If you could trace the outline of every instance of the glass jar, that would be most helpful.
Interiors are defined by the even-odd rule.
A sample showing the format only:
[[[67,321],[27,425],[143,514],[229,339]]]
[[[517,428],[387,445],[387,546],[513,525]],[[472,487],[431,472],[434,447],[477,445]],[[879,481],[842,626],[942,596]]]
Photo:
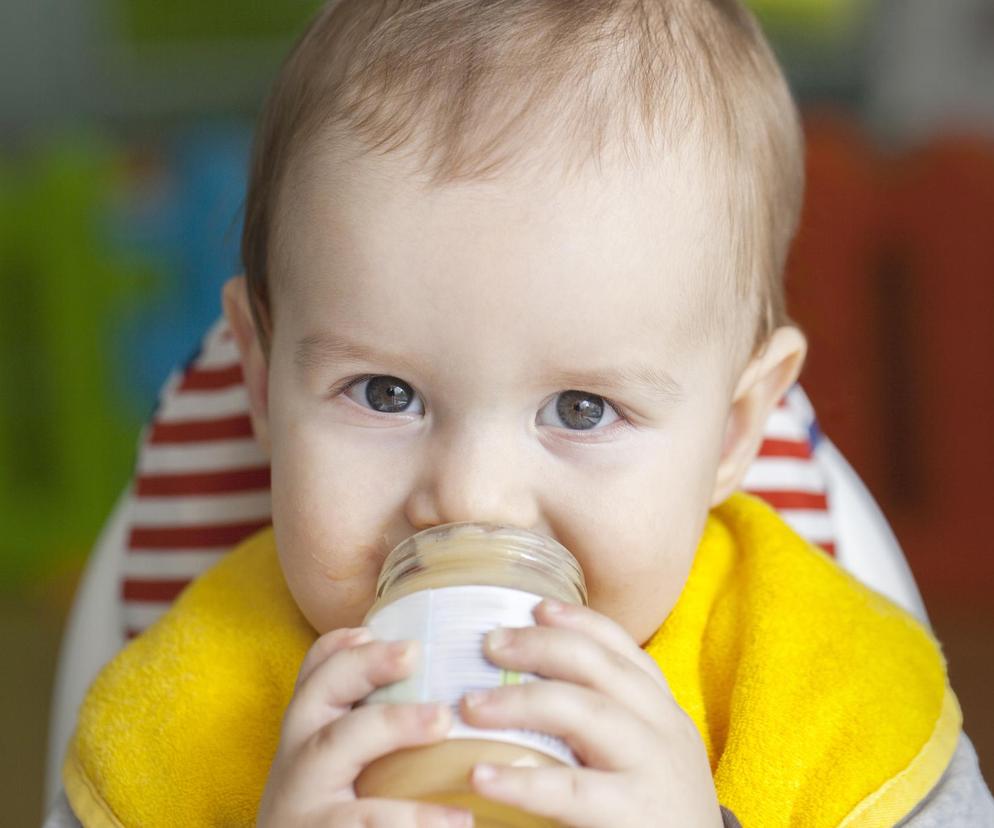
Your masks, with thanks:
[[[532,609],[545,597],[571,604],[586,605],[586,591],[581,568],[569,551],[550,538],[512,526],[469,522],[442,525],[419,532],[398,545],[386,558],[379,577],[375,601],[364,621],[380,640],[420,639],[422,658],[410,677],[375,691],[363,702],[444,702],[453,710],[453,724],[444,742],[401,750],[368,764],[355,782],[357,795],[411,799],[471,809],[477,828],[547,828],[556,822],[478,796],[469,785],[470,770],[478,762],[527,767],[577,764],[574,756],[562,739],[531,731],[472,728],[460,719],[457,705],[465,692],[542,679],[532,674],[504,670],[490,663],[482,653],[482,637],[495,626],[516,627],[533,625]]]

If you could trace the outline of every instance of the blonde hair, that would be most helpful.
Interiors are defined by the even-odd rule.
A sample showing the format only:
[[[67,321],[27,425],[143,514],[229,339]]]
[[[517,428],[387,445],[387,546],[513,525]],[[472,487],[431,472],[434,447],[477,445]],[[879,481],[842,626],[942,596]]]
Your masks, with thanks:
[[[416,151],[431,184],[495,177],[513,163],[527,141],[562,139],[576,153],[567,164],[598,156],[618,140],[630,155],[653,143],[695,143],[724,193],[733,252],[728,270],[739,297],[758,317],[752,344],[759,347],[776,327],[787,322],[783,286],[784,262],[797,225],[803,193],[803,143],[796,108],[778,64],[753,16],[736,0],[330,0],[316,16],[285,61],[264,108],[253,151],[241,250],[255,321],[267,353],[270,333],[270,274],[279,222],[278,203],[292,163],[337,135],[355,138],[370,152]]]

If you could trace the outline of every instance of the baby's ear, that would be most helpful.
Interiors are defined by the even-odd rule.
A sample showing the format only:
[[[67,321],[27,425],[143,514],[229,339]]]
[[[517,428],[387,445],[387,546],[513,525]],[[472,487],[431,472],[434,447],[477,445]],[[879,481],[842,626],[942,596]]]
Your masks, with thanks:
[[[222,290],[223,311],[228,324],[234,335],[240,355],[243,375],[248,395],[252,423],[256,439],[266,456],[270,457],[270,447],[268,423],[268,362],[255,326],[249,302],[247,281],[244,275],[229,278]]]
[[[763,350],[753,356],[741,375],[734,393],[726,427],[725,440],[715,482],[711,503],[712,507],[721,503],[739,487],[750,465],[758,454],[767,420],[783,395],[795,382],[802,368],[807,348],[806,338],[797,327],[785,326],[774,331]]]

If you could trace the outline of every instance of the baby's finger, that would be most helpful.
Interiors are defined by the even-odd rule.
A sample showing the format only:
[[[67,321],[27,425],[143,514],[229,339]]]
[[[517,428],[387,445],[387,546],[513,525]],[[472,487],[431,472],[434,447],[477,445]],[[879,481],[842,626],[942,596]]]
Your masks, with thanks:
[[[605,646],[584,633],[570,629],[536,626],[519,628],[499,628],[488,633],[484,640],[484,652],[490,660],[499,666],[521,672],[529,672],[553,679],[558,679],[592,689],[637,713],[657,728],[664,729],[670,719],[680,711],[668,688],[660,684],[627,657]]]
[[[343,647],[316,666],[299,686],[285,713],[282,729],[283,743],[287,749],[293,750],[316,731],[343,715],[354,704],[364,698],[376,688],[399,680],[407,676],[412,670],[419,651],[418,641],[400,641],[394,642],[372,641],[355,647]]]
[[[323,826],[334,825],[349,828],[471,828],[473,823],[471,814],[467,811],[422,803],[398,800],[363,798],[332,806],[325,814],[320,814],[313,824]]]
[[[652,679],[669,693],[669,687],[657,664],[649,654],[645,652],[624,628],[608,617],[588,607],[566,604],[546,599],[535,606],[533,614],[539,624],[576,630],[598,642],[605,647],[626,657],[646,672]]]
[[[298,790],[335,790],[351,786],[363,767],[376,759],[402,748],[434,743],[444,739],[452,722],[452,712],[446,704],[371,704],[356,709],[324,726],[303,743],[293,757],[290,773]]]
[[[341,628],[333,630],[319,637],[312,645],[308,651],[300,667],[295,685],[295,691],[302,684],[318,665],[325,661],[336,652],[347,647],[355,646],[372,640],[373,636],[370,630],[366,626],[356,628]]]
[[[560,767],[518,768],[507,766],[477,765],[471,776],[471,787],[484,797],[506,803],[576,828],[600,828],[606,825],[624,825],[637,824],[626,818],[626,811],[630,806],[625,797],[619,795],[622,787],[610,779],[615,775],[592,769]]]
[[[595,691],[577,685],[554,680],[542,680],[465,694],[461,702],[461,714],[467,724],[483,728],[512,728],[538,731],[561,737],[572,749],[584,765],[601,770],[623,770],[639,767],[654,756],[659,734],[633,711]]]

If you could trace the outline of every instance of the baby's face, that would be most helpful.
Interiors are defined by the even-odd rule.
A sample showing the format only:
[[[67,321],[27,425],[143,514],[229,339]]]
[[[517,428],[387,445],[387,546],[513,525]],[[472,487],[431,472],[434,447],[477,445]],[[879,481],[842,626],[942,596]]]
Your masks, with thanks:
[[[682,590],[714,491],[733,387],[740,368],[727,337],[701,335],[709,294],[726,249],[697,166],[677,159],[653,176],[612,166],[581,173],[568,184],[554,177],[423,188],[399,160],[372,159],[341,168],[317,158],[297,175],[286,199],[274,303],[266,422],[271,449],[274,526],[286,580],[301,609],[318,632],[359,623],[373,601],[377,574],[388,551],[407,536],[432,525],[462,520],[510,523],[552,536],[572,551],[584,570],[591,606],[618,622],[643,643],[665,618]]]

